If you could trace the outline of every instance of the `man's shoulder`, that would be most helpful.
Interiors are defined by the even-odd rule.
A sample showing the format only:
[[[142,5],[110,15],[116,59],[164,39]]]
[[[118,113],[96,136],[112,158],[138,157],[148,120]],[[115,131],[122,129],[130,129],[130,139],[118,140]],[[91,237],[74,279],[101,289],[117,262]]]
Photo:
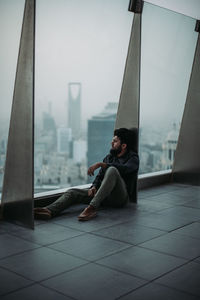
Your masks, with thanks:
[[[110,154],[108,154],[104,157],[103,161],[106,162],[108,162],[112,160],[113,158],[114,157]]]
[[[135,152],[131,150],[130,151],[129,149],[128,154],[131,158],[133,156],[138,156],[138,153]]]

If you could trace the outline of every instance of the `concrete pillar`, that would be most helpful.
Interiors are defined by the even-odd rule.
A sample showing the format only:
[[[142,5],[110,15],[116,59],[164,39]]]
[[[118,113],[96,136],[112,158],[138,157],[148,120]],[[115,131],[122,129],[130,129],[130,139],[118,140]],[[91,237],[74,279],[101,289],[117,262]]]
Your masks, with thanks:
[[[119,128],[124,127],[132,130],[132,139],[134,146],[135,151],[138,151],[138,139],[139,117],[140,88],[140,77],[141,55],[141,24],[143,4],[144,4],[142,0],[130,0],[128,10],[134,13],[128,52],[124,74],[118,109],[115,126],[115,128]],[[137,175],[132,178],[135,192],[131,200],[129,201],[137,203]]]
[[[173,176],[173,180],[184,183],[189,183],[197,185],[200,185],[200,35],[199,33],[194,60],[188,90],[187,97],[182,120],[178,142],[172,171]]]
[[[3,218],[6,219],[11,220],[28,227],[34,228],[33,207],[33,190],[34,186],[33,181],[34,167],[33,163],[34,151],[34,51],[35,29],[35,0],[26,0],[25,3],[24,17],[23,21],[19,52],[16,75],[12,107],[8,140],[4,179],[2,195],[2,204]]]
[[[124,75],[121,92],[115,127],[116,128],[124,127],[129,128],[133,127],[138,128],[139,120],[139,108],[140,86],[140,67],[141,45],[141,14],[134,14],[133,24],[132,27],[127,58]]]

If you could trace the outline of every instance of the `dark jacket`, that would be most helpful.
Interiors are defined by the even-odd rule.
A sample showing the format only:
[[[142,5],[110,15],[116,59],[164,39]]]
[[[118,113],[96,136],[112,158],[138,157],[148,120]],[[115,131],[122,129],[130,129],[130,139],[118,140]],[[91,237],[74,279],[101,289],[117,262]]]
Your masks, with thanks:
[[[124,180],[125,181],[130,200],[134,194],[135,184],[139,167],[139,159],[138,154],[132,151],[127,151],[123,156],[119,157],[119,158],[110,154],[107,155],[103,160],[103,162],[107,164],[107,168],[102,168],[100,170],[93,183],[93,186],[95,186],[97,190],[100,186],[105,174],[106,170],[106,169],[111,166],[116,167],[119,172],[121,176]]]

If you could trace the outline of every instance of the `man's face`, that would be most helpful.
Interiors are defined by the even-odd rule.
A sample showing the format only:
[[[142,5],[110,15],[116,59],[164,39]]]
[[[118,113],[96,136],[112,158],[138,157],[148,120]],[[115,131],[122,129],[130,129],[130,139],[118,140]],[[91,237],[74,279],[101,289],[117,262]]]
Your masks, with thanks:
[[[112,148],[111,148],[110,152],[112,155],[116,155],[120,153],[122,151],[122,147],[120,139],[116,136],[114,136],[111,143]]]

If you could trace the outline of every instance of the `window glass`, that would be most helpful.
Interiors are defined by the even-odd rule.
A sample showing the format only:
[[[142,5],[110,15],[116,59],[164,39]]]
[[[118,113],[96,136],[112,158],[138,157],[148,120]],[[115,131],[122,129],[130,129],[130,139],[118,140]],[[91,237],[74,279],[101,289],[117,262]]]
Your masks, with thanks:
[[[196,21],[189,17],[146,3],[143,10],[142,21],[141,80],[140,124],[140,143],[139,147],[140,157],[140,174],[145,173],[171,169],[172,167],[180,126],[182,116],[187,93],[197,38],[197,34],[194,30]]]
[[[35,192],[40,192],[84,184],[88,182],[87,173],[87,166],[103,159],[109,150],[113,132],[123,76],[129,41],[133,15],[128,9],[129,0],[47,0],[38,0],[36,14],[36,37],[35,104]]]
[[[6,153],[8,135],[10,116],[14,87],[15,78],[17,61],[21,31],[22,22],[23,18],[24,6],[24,0],[0,0],[0,38],[1,42],[0,51],[0,103],[1,107],[0,112],[0,199],[2,190]]]

